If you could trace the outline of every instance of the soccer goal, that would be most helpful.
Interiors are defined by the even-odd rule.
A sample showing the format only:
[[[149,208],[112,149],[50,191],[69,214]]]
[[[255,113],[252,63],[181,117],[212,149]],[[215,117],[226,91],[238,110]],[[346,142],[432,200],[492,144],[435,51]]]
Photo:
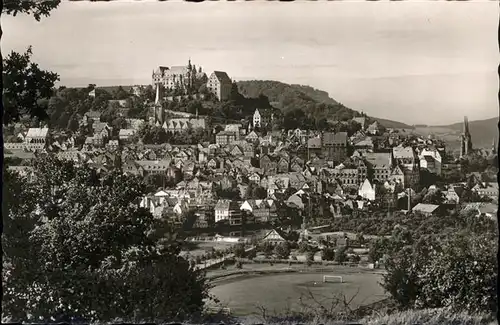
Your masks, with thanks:
[[[328,275],[324,275],[323,278],[323,282],[325,283],[331,281],[333,279],[335,279],[336,282],[340,281],[340,283],[343,283],[343,279],[342,276],[336,276]]]

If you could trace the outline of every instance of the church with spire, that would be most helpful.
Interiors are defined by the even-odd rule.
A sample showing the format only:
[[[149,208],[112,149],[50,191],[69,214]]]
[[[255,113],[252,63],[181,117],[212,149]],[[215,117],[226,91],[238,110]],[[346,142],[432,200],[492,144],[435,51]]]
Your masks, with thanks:
[[[465,157],[471,154],[473,150],[472,141],[469,129],[469,125],[467,116],[464,117],[463,132],[460,138],[461,143],[460,152],[460,157]]]
[[[153,107],[154,111],[154,122],[157,126],[161,126],[164,122],[164,120],[165,112],[162,104],[162,100],[164,95],[163,92],[164,88],[159,84],[156,84],[156,89],[155,102]]]

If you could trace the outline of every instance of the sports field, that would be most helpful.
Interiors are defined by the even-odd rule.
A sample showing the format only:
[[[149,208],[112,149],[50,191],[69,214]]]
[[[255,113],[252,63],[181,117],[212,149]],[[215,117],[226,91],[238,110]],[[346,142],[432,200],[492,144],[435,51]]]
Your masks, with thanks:
[[[230,308],[231,314],[238,316],[261,314],[258,306],[265,306],[267,312],[272,314],[282,312],[288,308],[298,311],[305,306],[313,306],[319,303],[327,308],[331,307],[334,299],[344,295],[348,301],[355,295],[350,306],[352,308],[373,303],[387,297],[378,283],[381,279],[381,275],[367,272],[345,272],[339,270],[326,273],[294,273],[259,275],[245,275],[218,282],[210,293],[220,300],[219,306]],[[323,283],[323,275],[341,275],[344,283],[333,282]]]

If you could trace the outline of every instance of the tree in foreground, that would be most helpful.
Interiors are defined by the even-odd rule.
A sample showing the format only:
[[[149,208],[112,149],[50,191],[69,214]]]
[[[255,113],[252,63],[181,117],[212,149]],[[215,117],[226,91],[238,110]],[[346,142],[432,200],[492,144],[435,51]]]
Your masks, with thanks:
[[[54,84],[59,78],[57,74],[40,69],[37,64],[31,62],[31,46],[25,53],[21,54],[12,51],[5,59],[3,63],[4,67],[3,75],[4,83],[4,90],[2,98],[4,105],[4,123],[7,124],[14,121],[19,121],[20,117],[26,115],[43,120],[48,118],[47,111],[47,101],[42,101],[42,99],[47,99],[52,96]]]
[[[23,55],[13,51],[3,62],[3,91],[2,98],[4,106],[3,124],[7,125],[13,121],[18,121],[23,114],[42,119],[47,118],[46,107],[40,104],[40,99],[48,99],[51,95],[54,84],[58,79],[58,74],[47,71],[41,70],[38,65],[30,61],[32,53],[30,47]],[[34,17],[38,21],[44,16],[49,16],[51,11],[59,6],[60,0],[34,1],[26,1],[12,0],[3,2],[2,13],[5,14],[15,16],[19,13],[26,14]],[[3,33],[0,27],[0,38]]]
[[[345,246],[340,246],[335,252],[335,258],[334,256],[335,262],[336,262],[342,265],[347,259],[347,253],[346,255],[347,247]]]
[[[393,244],[386,265],[387,273],[384,277],[382,285],[401,309],[422,308],[438,308],[449,307],[456,311],[495,313],[497,306],[497,265],[496,254],[497,250],[496,235],[490,232],[483,232],[480,238],[477,233],[465,232],[451,232],[445,235],[437,236],[429,235],[422,238],[410,245],[403,245]]]
[[[128,321],[149,321],[182,319],[201,311],[208,288],[202,272],[194,270],[188,261],[180,256],[180,248],[167,225],[157,220],[146,210],[138,207],[137,198],[143,194],[143,186],[138,178],[112,173],[100,177],[89,167],[76,168],[71,162],[60,161],[52,157],[39,157],[35,164],[35,179],[32,183],[5,170],[3,212],[4,234],[2,241],[4,251],[3,296],[3,316],[18,321],[69,321],[76,318],[92,321],[108,321],[118,318]]]

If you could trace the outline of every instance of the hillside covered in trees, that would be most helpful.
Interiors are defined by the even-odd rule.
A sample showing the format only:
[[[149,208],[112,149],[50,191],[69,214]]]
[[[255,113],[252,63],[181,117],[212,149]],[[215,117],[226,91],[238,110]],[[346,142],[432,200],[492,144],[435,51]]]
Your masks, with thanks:
[[[328,121],[341,120],[345,121],[357,116],[361,116],[365,114],[349,108],[331,98],[327,92],[313,88],[309,86],[293,84],[288,84],[276,81],[266,80],[251,80],[247,81],[240,81],[237,83],[239,92],[246,97],[257,97],[264,94],[272,104],[281,109],[284,114],[299,109],[303,111],[306,116],[313,118],[317,121],[324,119]],[[370,119],[377,120],[386,127],[403,128],[413,128],[410,126],[402,123],[384,119],[374,118]]]

